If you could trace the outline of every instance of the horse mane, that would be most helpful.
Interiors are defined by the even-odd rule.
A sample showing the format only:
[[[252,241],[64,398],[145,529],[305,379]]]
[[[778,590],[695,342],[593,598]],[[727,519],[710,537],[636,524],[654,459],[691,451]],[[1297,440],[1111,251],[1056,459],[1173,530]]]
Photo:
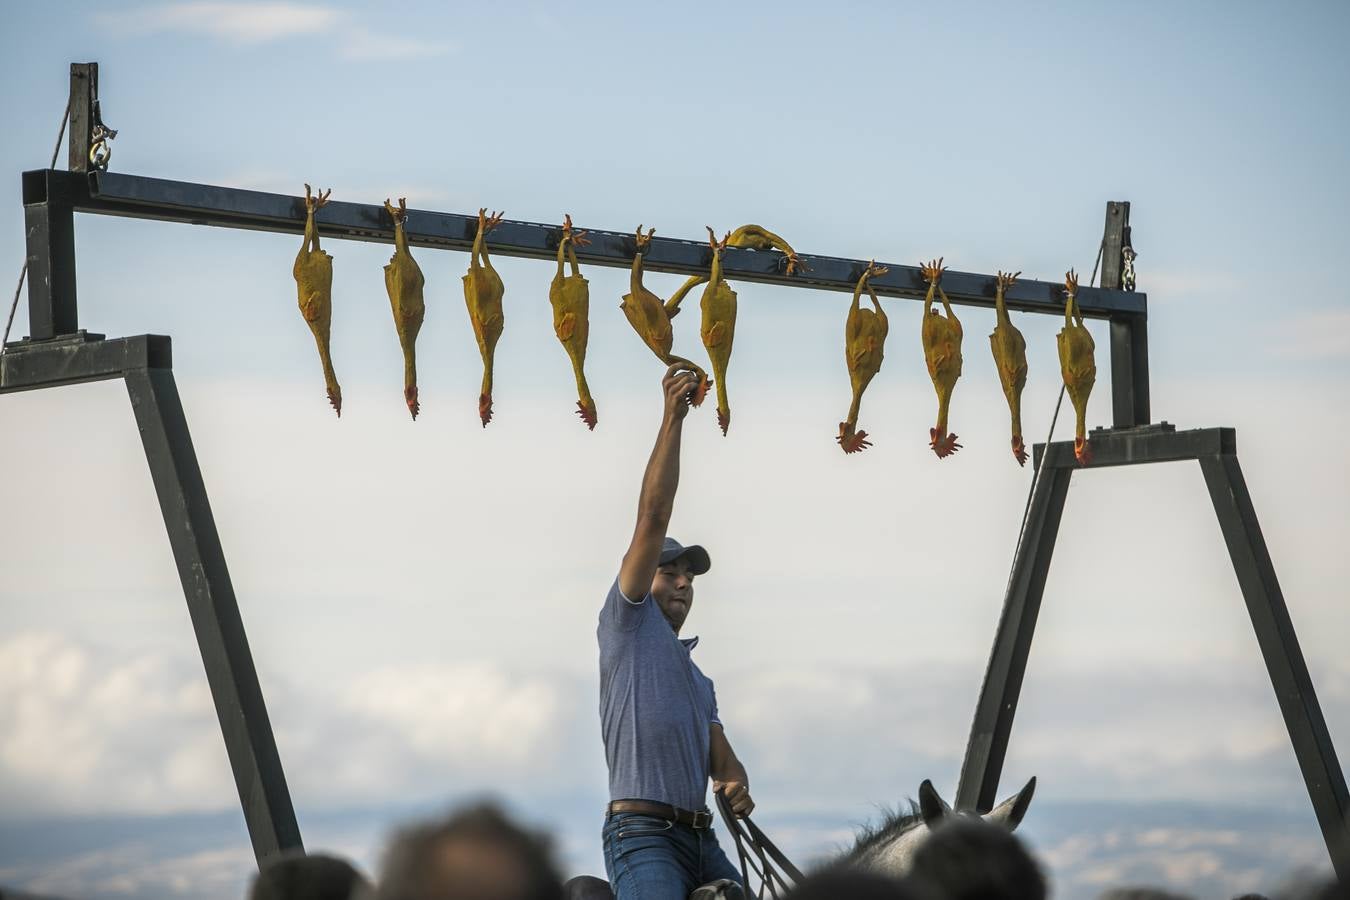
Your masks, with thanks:
[[[879,825],[866,824],[860,827],[855,837],[855,844],[841,858],[851,862],[861,859],[881,845],[887,843],[899,834],[909,830],[920,824],[923,820],[918,804],[910,800],[907,808],[893,809],[883,809],[883,819]]]

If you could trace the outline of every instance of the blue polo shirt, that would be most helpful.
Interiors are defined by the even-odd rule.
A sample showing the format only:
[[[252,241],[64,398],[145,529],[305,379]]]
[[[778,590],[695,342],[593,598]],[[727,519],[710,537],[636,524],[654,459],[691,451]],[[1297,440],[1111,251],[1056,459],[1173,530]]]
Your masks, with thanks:
[[[709,776],[710,725],[720,724],[713,682],[701,672],[690,656],[699,638],[680,640],[649,593],[636,603],[623,596],[616,577],[601,611],[597,630],[600,658],[600,717],[609,777],[610,800],[639,799],[667,803],[689,810],[704,809]]]

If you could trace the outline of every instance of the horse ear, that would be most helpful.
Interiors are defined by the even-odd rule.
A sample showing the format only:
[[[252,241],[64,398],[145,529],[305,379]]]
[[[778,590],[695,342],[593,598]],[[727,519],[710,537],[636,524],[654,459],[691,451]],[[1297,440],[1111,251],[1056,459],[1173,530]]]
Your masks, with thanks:
[[[937,793],[930,780],[926,779],[921,784],[919,790],[919,807],[922,818],[926,825],[931,827],[943,818],[951,813],[951,808]]]
[[[989,813],[983,817],[986,821],[1004,826],[1010,830],[1015,830],[1024,817],[1035,790],[1036,784],[1036,778],[1032,777],[1025,787],[1015,795],[1005,800]]]

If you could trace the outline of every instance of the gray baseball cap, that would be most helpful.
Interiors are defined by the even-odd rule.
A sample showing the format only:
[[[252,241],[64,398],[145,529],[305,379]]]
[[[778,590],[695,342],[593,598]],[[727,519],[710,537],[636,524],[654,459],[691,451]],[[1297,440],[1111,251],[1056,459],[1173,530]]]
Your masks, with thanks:
[[[667,564],[682,556],[688,560],[691,574],[697,576],[706,573],[710,568],[710,557],[706,550],[700,545],[683,545],[673,538],[666,536],[659,560],[659,564]]]

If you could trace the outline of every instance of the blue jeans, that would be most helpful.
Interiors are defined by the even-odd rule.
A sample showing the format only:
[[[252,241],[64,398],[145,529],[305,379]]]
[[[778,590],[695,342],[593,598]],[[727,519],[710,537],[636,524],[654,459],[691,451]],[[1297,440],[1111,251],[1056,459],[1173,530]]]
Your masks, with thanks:
[[[698,886],[723,878],[733,879],[739,885],[742,881],[740,872],[728,859],[720,847],[712,829],[699,830],[661,818],[628,813],[607,816],[603,832],[605,867],[616,900],[686,900]]]

